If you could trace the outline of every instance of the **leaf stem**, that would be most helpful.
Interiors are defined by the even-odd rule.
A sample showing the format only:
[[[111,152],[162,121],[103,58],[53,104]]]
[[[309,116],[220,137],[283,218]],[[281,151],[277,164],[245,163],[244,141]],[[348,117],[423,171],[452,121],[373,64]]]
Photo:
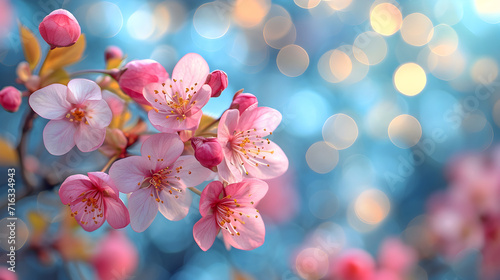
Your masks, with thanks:
[[[106,164],[102,169],[101,172],[106,172],[107,170],[110,166],[118,157],[118,155],[114,155],[116,156],[111,157]]]

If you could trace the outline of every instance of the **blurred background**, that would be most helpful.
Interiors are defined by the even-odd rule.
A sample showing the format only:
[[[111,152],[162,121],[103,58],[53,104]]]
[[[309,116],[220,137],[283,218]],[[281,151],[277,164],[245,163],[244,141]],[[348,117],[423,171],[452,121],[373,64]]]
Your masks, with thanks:
[[[448,174],[484,167],[481,163],[449,167],[465,154],[482,155],[490,162],[500,130],[500,84],[498,78],[500,51],[500,2],[495,0],[399,0],[279,0],[153,1],[0,0],[0,88],[11,85],[24,89],[16,83],[16,67],[24,59],[17,21],[32,30],[40,40],[43,54],[49,50],[38,33],[38,23],[54,9],[65,8],[75,15],[87,40],[87,47],[80,63],[67,67],[68,71],[105,68],[104,51],[110,45],[121,47],[128,60],[152,58],[162,64],[169,73],[184,54],[195,51],[207,60],[211,70],[220,69],[228,73],[229,85],[220,97],[209,101],[203,112],[218,118],[230,104],[234,93],[242,88],[258,97],[260,106],[274,107],[282,113],[284,119],[271,138],[288,154],[290,169],[284,176],[270,181],[269,193],[258,207],[266,223],[266,242],[254,251],[227,250],[219,239],[208,252],[202,252],[193,240],[191,227],[199,218],[197,197],[188,216],[181,221],[171,222],[158,215],[151,227],[142,233],[135,233],[129,227],[117,233],[104,226],[91,234],[75,227],[64,210],[55,189],[45,189],[16,202],[17,226],[17,275],[19,279],[95,279],[97,274],[103,279],[335,279],[339,255],[353,248],[364,250],[376,259],[386,238],[395,238],[407,244],[417,258],[400,279],[480,279],[484,268],[486,233],[479,234],[479,241],[470,245],[467,238],[454,240],[462,245],[450,255],[435,242],[443,236],[429,225],[429,201],[435,193],[447,191],[452,180]],[[74,150],[61,158],[48,154],[40,140],[45,121],[37,119],[34,125],[24,166],[34,173],[47,172],[62,176],[91,171],[107,161],[99,152],[84,154]],[[17,113],[0,112],[1,200],[7,201],[7,169],[19,165],[13,148],[19,143],[22,120],[28,106],[26,97]],[[0,220],[0,247],[7,249],[7,220]],[[447,216],[438,221],[451,224],[447,230],[457,233],[458,222]],[[500,263],[499,250],[488,256],[493,263]],[[3,201],[0,217],[8,216]],[[500,192],[495,192],[493,197],[500,206]],[[109,272],[108,278],[99,273],[99,269]],[[16,188],[22,191],[23,183],[18,180]],[[487,279],[498,279],[494,271]],[[465,232],[470,224],[460,223]],[[6,253],[0,256],[5,267]]]

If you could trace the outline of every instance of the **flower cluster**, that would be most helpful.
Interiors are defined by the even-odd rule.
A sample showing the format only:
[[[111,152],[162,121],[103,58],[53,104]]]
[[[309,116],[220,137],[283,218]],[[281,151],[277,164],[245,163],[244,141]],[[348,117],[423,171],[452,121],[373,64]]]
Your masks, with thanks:
[[[38,64],[40,55],[33,46],[38,44],[28,29],[22,27],[23,32],[31,35],[22,38],[32,40],[30,49],[25,49],[27,61],[19,64],[17,81],[28,89],[22,94],[17,89],[10,87],[0,91],[0,102],[8,111],[16,111],[21,103],[21,95],[29,96],[29,104],[34,113],[49,120],[43,131],[43,141],[48,153],[58,156],[66,154],[76,146],[82,152],[99,151],[108,158],[108,164],[99,172],[94,171],[70,176],[62,182],[59,192],[61,201],[71,209],[72,215],[85,231],[97,230],[106,220],[114,229],[125,228],[129,223],[134,231],[142,232],[150,226],[158,211],[166,218],[174,221],[182,219],[187,215],[191,205],[191,191],[201,196],[199,209],[202,217],[193,228],[194,239],[203,250],[209,250],[219,232],[227,246],[249,251],[263,244],[265,236],[264,222],[256,207],[269,188],[263,180],[278,177],[288,169],[288,160],[281,148],[269,139],[281,120],[281,115],[275,108],[259,107],[256,96],[240,91],[236,93],[230,106],[218,120],[204,114],[203,107],[213,98],[219,97],[228,85],[227,74],[220,70],[210,71],[208,64],[200,55],[193,53],[187,54],[179,60],[170,75],[158,62],[151,60],[136,60],[125,63],[119,47],[109,47],[105,52],[106,70],[66,73],[64,66],[77,62],[83,51],[85,43],[76,18],[66,10],[56,10],[44,18],[39,27],[40,33],[51,49],[37,74],[32,73]],[[147,119],[143,119],[128,106],[135,101],[140,109],[147,111]],[[90,72],[104,74],[94,80],[73,77]],[[127,149],[135,144],[140,145],[140,155],[131,155]],[[201,191],[195,187],[208,180],[213,180]],[[125,204],[120,197],[120,193],[129,194]],[[158,132],[148,131],[148,121]]]
[[[473,154],[465,155],[453,161],[448,171],[450,182],[449,188],[444,191],[433,196],[428,203],[427,223],[431,234],[431,240],[440,253],[444,255],[448,260],[455,260],[468,252],[478,252],[482,253],[481,264],[481,279],[497,279],[500,272],[497,261],[500,254],[500,206],[497,201],[500,196],[500,159],[498,150],[487,155],[479,154]]]

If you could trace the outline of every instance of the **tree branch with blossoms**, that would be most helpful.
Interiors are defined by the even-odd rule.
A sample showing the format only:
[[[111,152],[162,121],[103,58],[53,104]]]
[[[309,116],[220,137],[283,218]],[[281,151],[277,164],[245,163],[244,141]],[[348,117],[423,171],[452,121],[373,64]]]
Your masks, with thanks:
[[[109,159],[100,171],[89,170],[87,174],[73,174],[63,181],[59,189],[60,201],[71,209],[70,214],[85,231],[94,231],[106,222],[114,229],[130,226],[135,232],[142,232],[151,225],[158,212],[173,222],[182,219],[189,213],[192,201],[191,192],[200,196],[200,219],[193,228],[194,239],[202,250],[208,250],[219,234],[227,246],[249,251],[262,245],[265,239],[264,221],[256,207],[269,188],[263,180],[281,176],[288,168],[288,159],[280,147],[269,139],[281,120],[281,115],[275,108],[259,107],[256,96],[242,91],[235,93],[231,106],[217,120],[203,114],[203,107],[211,100],[221,95],[228,85],[227,74],[220,70],[211,71],[201,54],[189,53],[180,59],[170,75],[158,62],[149,59],[124,62],[124,55],[118,47],[110,47],[105,51],[106,69],[86,70],[69,73],[64,68],[79,61],[85,49],[85,40],[77,20],[70,12],[60,9],[51,13],[40,23],[39,32],[50,48],[37,74],[33,74],[41,55],[40,46],[32,32],[21,26],[24,51],[27,62],[20,63],[17,70],[18,81],[27,88],[23,93],[12,87],[4,88],[0,93],[1,105],[7,110],[16,112],[22,102],[21,96],[27,97],[30,106],[24,123],[18,148],[19,160],[23,168],[26,155],[26,138],[37,116],[49,120],[44,129],[42,138],[46,151],[55,156],[62,156],[76,148],[84,153],[99,151]],[[133,101],[149,114],[145,120],[137,116],[127,107]],[[22,175],[28,196],[39,189],[23,171]],[[127,149],[136,144],[141,146],[140,155],[131,155]],[[74,77],[88,73],[102,74],[95,80]],[[195,188],[206,181],[212,181],[202,190]],[[129,194],[126,203],[120,198],[119,193]],[[158,132],[147,131],[148,121]],[[50,185],[56,188],[60,182]]]

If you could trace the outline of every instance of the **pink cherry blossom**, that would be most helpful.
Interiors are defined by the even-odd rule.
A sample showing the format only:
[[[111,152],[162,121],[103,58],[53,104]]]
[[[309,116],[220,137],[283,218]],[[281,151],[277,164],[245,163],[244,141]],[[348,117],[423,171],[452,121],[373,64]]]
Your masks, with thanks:
[[[288,160],[281,148],[266,137],[271,134],[281,121],[281,114],[276,110],[266,107],[259,107],[251,110],[246,110],[240,115],[238,110],[234,109],[228,110],[222,115],[218,129],[218,139],[224,151],[224,159],[218,167],[219,176],[224,180],[230,183],[241,181],[244,178],[249,178],[270,179],[281,175],[288,169]]]
[[[210,86],[211,90],[211,97],[219,97],[223,91],[227,88],[228,82],[228,78],[226,73],[220,70],[216,70],[211,73],[207,76],[206,83]]]
[[[366,252],[362,250],[356,249],[350,249],[335,259],[332,265],[332,271],[333,279],[344,280],[371,280],[375,272],[375,262],[371,255]]]
[[[73,45],[78,39],[80,37],[81,31],[79,24],[75,17],[69,12],[63,9],[59,9],[52,12],[43,19],[39,26],[39,31],[44,40],[51,46],[51,50],[57,47],[65,47]]]
[[[212,172],[200,165],[194,156],[180,156],[185,146],[177,134],[160,133],[149,137],[143,144],[141,148],[141,156],[131,156],[117,161],[110,167],[110,175],[120,191],[124,193],[131,193],[128,204],[131,218],[131,228],[137,232],[141,232],[148,228],[154,219],[158,211],[169,220],[180,220],[187,215],[191,202],[191,195],[185,189],[200,184],[210,176]]]
[[[130,278],[138,266],[138,252],[134,245],[127,237],[123,231],[110,231],[104,238],[100,240],[97,246],[97,251],[91,256],[91,262],[95,269],[100,280],[118,280]]]
[[[111,59],[122,59],[123,57],[123,53],[121,49],[119,47],[115,46],[110,46],[106,48],[105,53],[105,61],[107,62]]]
[[[53,155],[62,155],[70,151],[76,145],[83,152],[88,152],[93,151],[100,147],[104,140],[106,132],[106,127],[110,124],[112,117],[112,113],[106,102],[102,98],[101,90],[95,82],[84,79],[74,79],[69,82],[67,87],[61,84],[53,84],[43,88],[33,93],[29,99],[29,103],[32,109],[39,115],[44,118],[52,120],[45,127],[43,133],[43,138],[46,149]]]
[[[85,231],[93,231],[98,228],[107,220],[110,226],[116,229],[126,227],[130,221],[128,210],[120,199],[118,190],[111,180],[108,174],[101,172],[89,172],[87,176],[78,174],[70,176],[63,182],[59,191],[59,195],[63,204],[70,206],[72,213],[76,220],[82,227]]]
[[[193,137],[191,139],[191,143],[194,150],[194,155],[196,159],[200,162],[200,164],[207,168],[212,169],[222,162],[224,156],[221,146],[216,138]]]
[[[118,77],[114,77],[118,80],[119,85],[123,92],[129,96],[135,101],[141,104],[148,105],[150,103],[143,97],[143,90],[146,85],[152,83],[156,83],[167,80],[170,77],[164,67],[156,61],[149,59],[145,59],[143,60],[135,60],[131,61],[124,66],[124,70]]]
[[[0,92],[0,105],[6,110],[10,112],[16,112],[19,108],[21,104],[22,100],[21,96],[21,92],[17,89],[11,86],[10,86],[3,88]]]
[[[201,108],[209,101],[211,94],[211,90],[210,86],[204,83],[209,72],[209,67],[205,60],[198,54],[190,53],[181,58],[175,67],[172,74],[172,78],[160,83],[155,83],[147,85],[144,89],[144,96],[150,103],[155,108],[148,113],[149,119],[153,126],[162,132],[176,132],[186,130],[193,130],[197,129],[203,114]]]
[[[237,93],[234,97],[232,102],[230,106],[231,109],[238,109],[241,115],[247,108],[256,108],[258,105],[258,101],[256,97],[252,94],[248,93]]]
[[[194,225],[193,232],[195,240],[202,250],[206,251],[211,247],[218,233],[222,230],[222,235],[225,242],[238,249],[247,250],[251,250],[260,246],[264,243],[265,235],[265,229],[263,221],[255,206],[264,196],[268,189],[267,184],[263,181],[256,179],[247,179],[242,182],[231,184],[224,188],[222,182],[218,181],[214,181],[207,185],[201,195],[199,208],[202,218]]]
[[[16,273],[9,270],[7,267],[1,266],[0,269],[0,279],[5,280],[17,280],[18,278]],[[0,2],[1,4],[1,0]]]

